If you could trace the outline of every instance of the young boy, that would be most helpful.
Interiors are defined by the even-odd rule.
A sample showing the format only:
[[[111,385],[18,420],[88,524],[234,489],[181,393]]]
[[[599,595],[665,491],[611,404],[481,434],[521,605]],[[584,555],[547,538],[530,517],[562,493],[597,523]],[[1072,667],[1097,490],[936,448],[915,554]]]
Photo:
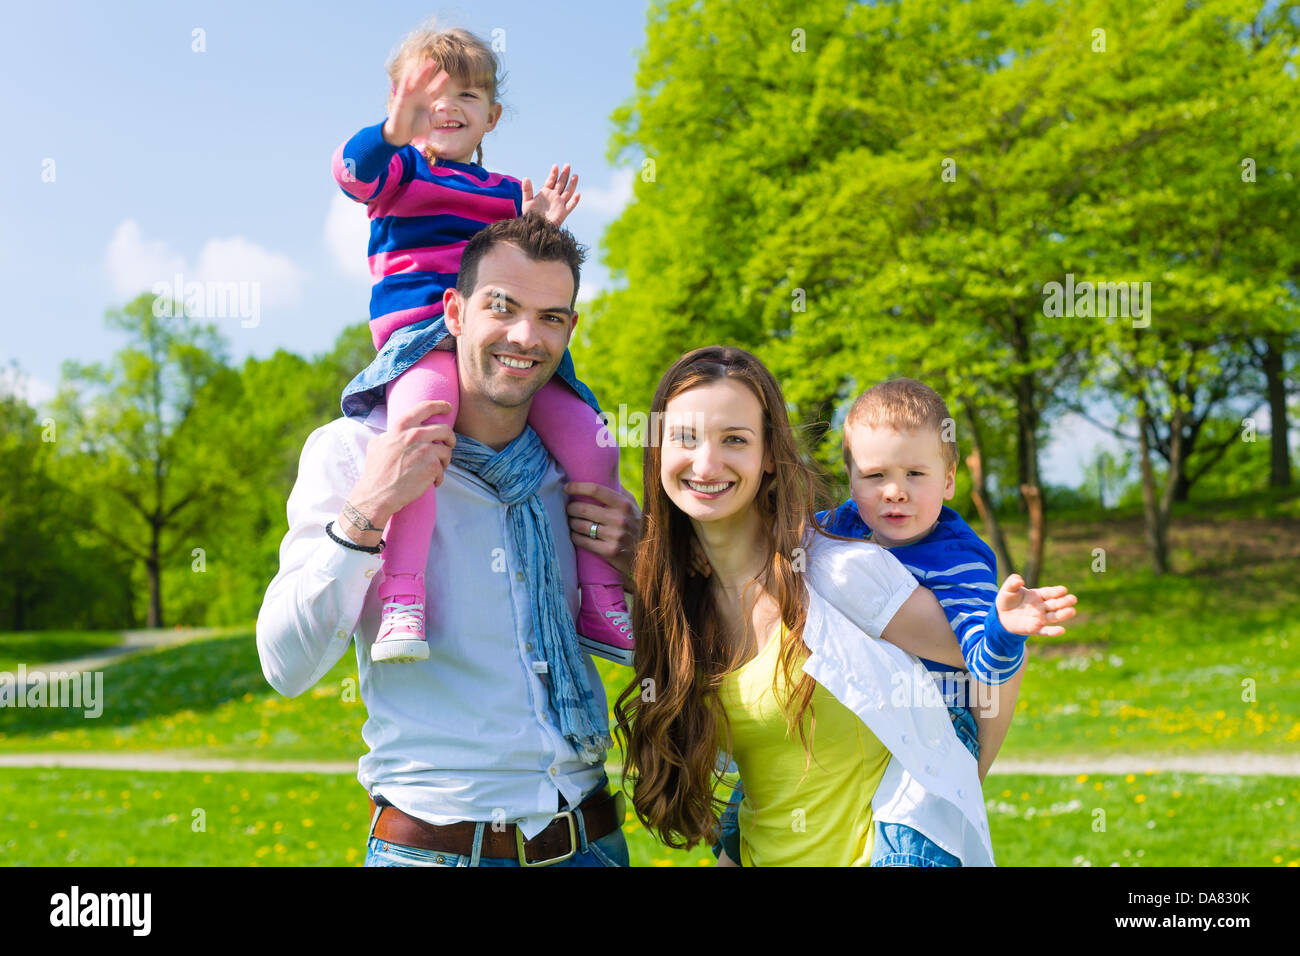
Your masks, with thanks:
[[[956,512],[942,504],[954,496],[957,453],[953,422],[941,397],[926,385],[903,377],[873,387],[858,397],[845,420],[843,444],[851,497],[834,510],[818,513],[818,520],[829,533],[866,539],[888,549],[941,603],[960,645],[968,672],[955,671],[948,665],[922,659],[943,695],[959,739],[979,762],[981,780],[1008,730],[1029,635],[1063,635],[1060,623],[1074,616],[1076,599],[1065,587],[1027,589],[1020,575],[1010,575],[998,590],[994,554]],[[958,860],[909,827],[878,823],[872,866],[957,866]],[[733,862],[739,858],[739,834],[735,813],[744,792],[739,782],[722,819],[722,836],[714,851],[723,850]],[[982,737],[986,758],[980,761]]]

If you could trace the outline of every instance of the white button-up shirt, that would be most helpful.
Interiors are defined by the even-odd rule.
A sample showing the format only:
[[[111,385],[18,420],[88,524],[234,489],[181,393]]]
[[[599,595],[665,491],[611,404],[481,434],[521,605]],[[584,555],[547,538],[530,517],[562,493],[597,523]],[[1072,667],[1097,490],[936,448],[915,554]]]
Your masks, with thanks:
[[[386,429],[386,408],[381,405],[363,422],[342,417],[314,431],[303,448],[297,480],[288,501],[289,530],[280,548],[280,569],[269,586],[257,622],[257,642],[264,675],[277,691],[292,698],[311,688],[343,656],[355,634],[361,696],[369,714],[361,733],[370,751],[359,759],[358,780],[372,796],[381,795],[404,812],[434,824],[475,821],[519,823],[526,839],[539,833],[557,812],[557,794],[572,806],[597,789],[604,776],[603,766],[585,764],[561,734],[542,678],[533,666],[543,660],[532,617],[532,601],[513,545],[506,508],[484,481],[453,465],[437,491],[438,512],[425,576],[427,661],[372,664],[369,653],[381,619],[376,582],[382,578],[381,557],[345,548],[327,537],[324,525],[336,517],[361,475],[368,442]],[[553,459],[538,491],[550,519],[567,602],[575,617],[579,608],[574,547],[570,539],[562,474]],[[597,670],[587,657],[588,681],[607,716],[607,703]]]
[[[918,658],[878,638],[893,615],[918,585],[913,577],[890,552],[870,542],[844,542],[815,534],[807,543],[809,606],[803,637],[810,653],[802,669],[860,718],[890,752],[891,759],[872,799],[874,820],[911,826],[969,866],[994,866],[988,822],[976,760],[958,740],[947,709],[933,679]]]

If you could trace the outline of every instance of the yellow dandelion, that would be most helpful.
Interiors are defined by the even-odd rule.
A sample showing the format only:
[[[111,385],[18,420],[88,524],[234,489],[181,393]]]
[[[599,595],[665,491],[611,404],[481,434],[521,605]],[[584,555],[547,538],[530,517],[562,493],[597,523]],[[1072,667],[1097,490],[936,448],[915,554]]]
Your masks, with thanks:
[[[1283,857],[1280,855],[1276,855],[1273,859],[1273,863],[1278,864],[1283,863]]]
[[[1125,782],[1130,783],[1135,782],[1135,775],[1130,773],[1125,778]]]
[[[1146,801],[1146,797],[1145,794],[1138,793],[1134,798],[1136,803],[1142,803]]]
[[[1098,791],[1103,790],[1103,784],[1100,780],[1094,783],[1094,789]]]
[[[1081,774],[1076,777],[1076,781],[1080,783],[1086,782],[1089,778],[1088,774]]]

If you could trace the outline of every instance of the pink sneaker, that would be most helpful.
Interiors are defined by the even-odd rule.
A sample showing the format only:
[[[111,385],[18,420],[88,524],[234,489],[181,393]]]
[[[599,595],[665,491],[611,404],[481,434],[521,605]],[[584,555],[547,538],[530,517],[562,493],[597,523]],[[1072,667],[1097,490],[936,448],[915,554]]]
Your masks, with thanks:
[[[424,603],[406,604],[390,602],[383,605],[379,633],[371,649],[372,662],[409,662],[426,660],[429,654],[424,631]]]
[[[634,644],[630,618],[622,587],[607,585],[583,585],[581,589],[582,604],[576,626],[581,646],[589,653],[622,664],[631,666],[633,660]]]

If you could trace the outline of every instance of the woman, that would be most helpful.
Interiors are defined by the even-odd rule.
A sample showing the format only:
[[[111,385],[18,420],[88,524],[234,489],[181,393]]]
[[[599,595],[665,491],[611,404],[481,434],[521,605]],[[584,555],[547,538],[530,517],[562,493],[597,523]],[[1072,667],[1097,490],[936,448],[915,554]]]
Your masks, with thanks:
[[[798,452],[779,388],[767,368],[744,350],[714,346],[689,352],[666,373],[655,394],[651,418],[659,427],[645,455],[643,529],[635,563],[636,680],[614,706],[638,818],[669,846],[688,847],[714,836],[720,800],[714,797],[719,749],[735,758],[747,787],[740,815],[742,862],[746,865],[868,865],[872,856],[876,821],[911,825],[967,865],[993,865],[976,762],[957,740],[937,689],[913,655],[963,666],[959,646],[937,602],[886,550],[869,543],[829,537],[817,527],[813,509],[820,482]],[[697,546],[713,571],[707,578],[689,572]]]

